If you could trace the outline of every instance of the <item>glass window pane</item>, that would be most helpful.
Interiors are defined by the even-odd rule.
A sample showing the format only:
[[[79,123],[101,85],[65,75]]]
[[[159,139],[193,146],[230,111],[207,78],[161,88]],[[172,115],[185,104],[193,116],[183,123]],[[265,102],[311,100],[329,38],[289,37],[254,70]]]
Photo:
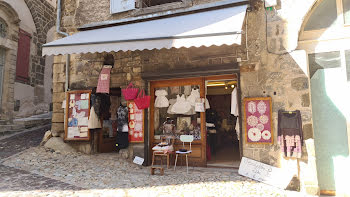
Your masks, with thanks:
[[[309,59],[310,74],[310,78],[312,78],[312,77],[318,69],[323,69],[340,67],[341,65],[340,51],[336,51],[334,52],[329,52],[310,54],[308,55]]]
[[[304,29],[304,31],[316,30],[326,28],[333,26],[337,23],[337,15],[336,0],[323,0],[313,12],[310,17]]]
[[[161,88],[156,88],[155,94],[154,121],[154,139],[161,139],[162,136],[173,136],[179,139],[180,135],[193,135],[195,140],[201,140],[200,113],[194,111],[194,107],[191,103],[191,95],[195,93],[199,97],[200,92],[199,85],[190,85],[186,86],[176,86]]]
[[[344,0],[342,1],[343,3],[343,8],[344,18],[345,24],[350,24],[350,0]]]
[[[6,37],[7,30],[7,26],[5,22],[1,19],[0,20],[0,37],[4,37],[2,38]]]
[[[346,50],[345,52],[346,64],[347,80],[348,81],[350,81],[350,50]]]

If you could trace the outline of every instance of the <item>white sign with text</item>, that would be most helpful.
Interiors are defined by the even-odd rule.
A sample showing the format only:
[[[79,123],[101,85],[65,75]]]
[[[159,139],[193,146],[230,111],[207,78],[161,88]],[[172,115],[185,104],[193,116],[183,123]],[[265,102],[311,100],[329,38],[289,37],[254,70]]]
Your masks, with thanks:
[[[142,165],[144,161],[144,159],[140,157],[136,156],[135,157],[133,161],[135,164]]]
[[[293,176],[293,173],[286,171],[288,170],[283,170],[280,168],[274,167],[257,161],[244,157],[242,157],[238,173],[243,176],[245,176],[255,180],[284,189],[287,187],[291,180]]]

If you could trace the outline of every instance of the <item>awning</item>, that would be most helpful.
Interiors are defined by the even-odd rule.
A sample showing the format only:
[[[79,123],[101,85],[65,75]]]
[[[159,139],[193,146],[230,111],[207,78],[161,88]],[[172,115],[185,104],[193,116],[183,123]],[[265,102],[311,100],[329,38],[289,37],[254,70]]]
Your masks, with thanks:
[[[239,44],[241,43],[241,33],[247,5],[232,7],[185,15],[142,22],[91,30],[83,31],[75,34],[43,45],[43,55],[52,55],[82,53],[87,53],[136,50],[170,48],[212,46]]]

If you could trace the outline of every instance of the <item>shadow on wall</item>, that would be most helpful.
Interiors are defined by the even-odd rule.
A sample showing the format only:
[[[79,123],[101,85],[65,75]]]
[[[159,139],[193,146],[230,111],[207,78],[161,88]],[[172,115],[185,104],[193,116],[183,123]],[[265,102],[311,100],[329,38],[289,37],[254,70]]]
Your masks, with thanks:
[[[311,79],[311,91],[314,128],[316,159],[319,184],[321,190],[336,190],[337,192],[346,189],[349,175],[349,169],[345,166],[343,162],[349,159],[347,129],[346,119],[344,111],[340,110],[343,108],[349,108],[349,96],[345,93],[347,88],[346,85],[342,85],[346,80],[342,77],[344,74],[341,68],[330,68],[326,69],[319,69],[316,71]]]

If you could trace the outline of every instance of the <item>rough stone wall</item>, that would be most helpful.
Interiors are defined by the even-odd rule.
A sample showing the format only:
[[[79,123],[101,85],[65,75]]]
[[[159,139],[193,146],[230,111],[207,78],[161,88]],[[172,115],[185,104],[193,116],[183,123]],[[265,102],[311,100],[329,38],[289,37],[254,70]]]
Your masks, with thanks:
[[[33,36],[33,41],[36,46],[36,53],[31,58],[32,65],[31,76],[31,80],[30,81],[31,85],[43,85],[44,83],[45,61],[45,57],[42,57],[42,45],[46,43],[46,37],[49,30],[55,25],[56,17],[55,9],[51,4],[44,0],[25,0],[26,3],[32,15],[37,31]],[[35,95],[39,98],[41,92],[37,92],[40,93]]]
[[[11,30],[10,34],[8,37],[12,41],[7,43],[12,45],[10,46],[3,46],[8,49],[7,51],[6,60],[6,64],[4,72],[3,94],[2,105],[2,115],[1,119],[5,119],[12,122],[13,116],[25,116],[32,115],[35,113],[41,113],[49,110],[49,106],[42,104],[45,98],[44,87],[45,57],[42,57],[42,44],[46,44],[47,31],[55,25],[55,9],[46,0],[23,0],[25,1],[14,2],[10,2],[10,5],[2,1],[0,2],[9,6],[4,8],[12,12],[16,15],[20,14],[21,9],[27,5],[29,10],[28,15],[24,15],[27,17],[32,17],[34,24],[23,23],[23,25],[29,27],[31,30],[36,28],[36,32],[32,33],[32,37],[30,50],[31,50],[29,77],[29,82],[20,82],[15,79],[16,73],[17,50],[18,42],[18,29],[20,26],[17,20],[16,30]],[[21,100],[21,106],[19,112],[14,111],[14,105],[16,97],[23,97],[23,89],[29,91],[33,89],[31,93],[35,96],[27,96]],[[13,19],[6,20],[7,22],[14,21],[16,17],[13,16]],[[23,17],[23,13],[22,13],[21,17]]]
[[[290,110],[300,110],[302,115],[304,141],[313,138],[312,119],[312,114],[310,100],[310,85],[308,76],[306,70],[306,54],[301,51],[294,51],[297,46],[298,36],[299,30],[303,19],[313,4],[312,1],[295,2],[286,0],[279,4],[278,10],[270,12],[264,10],[263,5],[261,1],[255,1],[254,7],[254,11],[249,13],[248,22],[248,47],[250,61],[241,63],[241,85],[242,99],[246,97],[255,97],[268,96],[272,97],[272,115],[274,135],[275,142],[271,145],[248,144],[243,140],[243,155],[250,158],[278,167],[287,168],[295,173],[296,180],[290,187],[296,189],[300,189],[315,194],[318,192],[317,180],[316,176],[311,177],[307,177],[308,174],[316,173],[313,167],[313,155],[309,155],[304,144],[302,151],[302,156],[301,160],[285,159],[282,155],[277,140],[277,118],[279,109]],[[243,128],[243,139],[246,139],[244,127]],[[302,181],[301,188],[299,187],[298,181]],[[298,11],[295,9],[303,7]]]

